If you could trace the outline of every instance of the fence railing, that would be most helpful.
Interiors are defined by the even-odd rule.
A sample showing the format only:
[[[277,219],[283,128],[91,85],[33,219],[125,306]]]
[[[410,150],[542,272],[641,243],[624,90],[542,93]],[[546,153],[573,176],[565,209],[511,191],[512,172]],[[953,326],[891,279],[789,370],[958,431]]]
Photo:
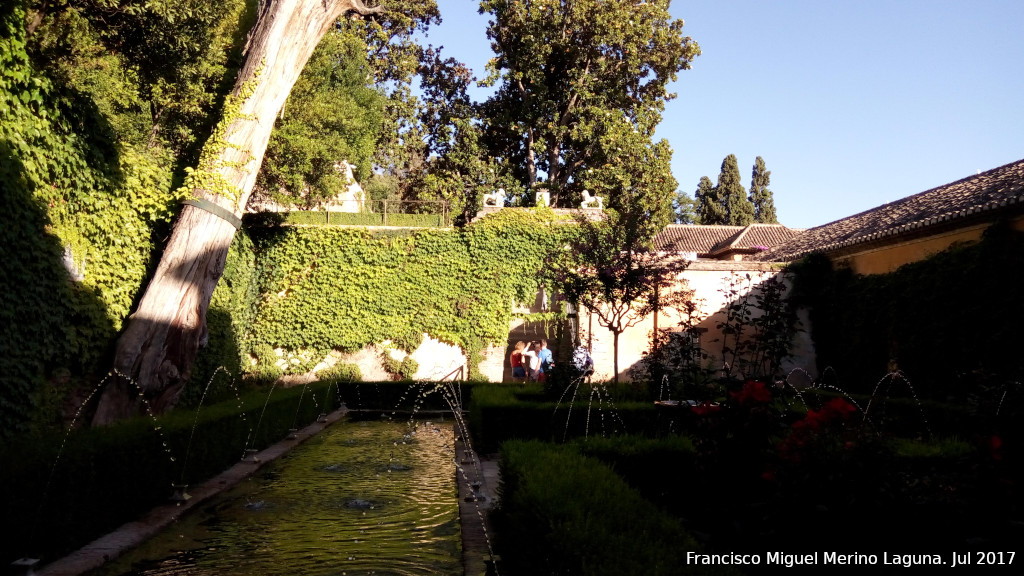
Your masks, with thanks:
[[[370,202],[371,206],[379,210],[368,212],[304,211],[291,211],[284,213],[284,221],[291,224],[314,225],[384,226],[411,227],[444,227],[451,226],[451,217],[447,201],[421,200],[416,201],[400,200],[379,200]],[[409,212],[410,209],[432,209],[431,211]]]

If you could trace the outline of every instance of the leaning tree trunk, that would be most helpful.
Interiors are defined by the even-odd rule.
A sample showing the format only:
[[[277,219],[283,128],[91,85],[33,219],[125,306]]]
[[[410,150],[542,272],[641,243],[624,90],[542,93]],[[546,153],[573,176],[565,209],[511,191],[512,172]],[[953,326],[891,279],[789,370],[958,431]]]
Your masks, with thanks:
[[[102,394],[93,422],[105,425],[138,412],[137,387],[141,389],[154,411],[162,411],[173,404],[189,377],[199,347],[206,339],[206,315],[213,290],[223,272],[228,248],[252,190],[276,118],[296,80],[319,41],[341,15],[351,10],[363,15],[381,12],[382,7],[368,8],[359,0],[261,0],[257,17],[246,44],[243,64],[218,128],[204,147],[199,167],[186,179],[194,198],[183,207],[155,273],[116,347],[114,365],[121,377],[112,380]]]

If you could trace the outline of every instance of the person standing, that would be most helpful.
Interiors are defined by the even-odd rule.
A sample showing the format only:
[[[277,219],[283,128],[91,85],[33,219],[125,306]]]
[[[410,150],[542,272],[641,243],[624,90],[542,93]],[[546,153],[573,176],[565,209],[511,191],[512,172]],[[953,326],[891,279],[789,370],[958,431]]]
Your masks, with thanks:
[[[523,365],[523,352],[526,346],[523,341],[517,341],[510,356],[510,363],[512,371],[512,377],[514,381],[526,378],[526,372]]]
[[[538,342],[530,342],[522,354],[523,365],[526,370],[526,382],[537,381],[540,364],[540,359],[538,355],[542,345]]]
[[[539,361],[538,376],[537,380],[543,382],[545,381],[553,366],[553,355],[550,349],[548,348],[546,339],[541,339],[539,343],[539,349],[537,353]]]

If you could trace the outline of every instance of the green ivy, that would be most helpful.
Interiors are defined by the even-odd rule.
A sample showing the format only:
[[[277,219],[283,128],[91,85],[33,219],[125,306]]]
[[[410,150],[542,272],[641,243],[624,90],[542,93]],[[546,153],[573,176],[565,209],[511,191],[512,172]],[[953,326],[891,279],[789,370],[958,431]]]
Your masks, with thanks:
[[[0,436],[27,429],[28,423],[45,424],[55,419],[64,394],[74,386],[73,380],[93,375],[108,351],[146,276],[150,263],[154,231],[167,222],[177,199],[171,191],[172,157],[158,150],[140,150],[118,143],[104,116],[90,105],[89,86],[73,88],[54,82],[32,66],[27,51],[24,2],[14,2],[0,9],[0,158],[0,240],[4,248],[0,294],[0,322],[9,327],[0,338]],[[64,263],[68,260],[74,263],[70,274]]]
[[[305,371],[332,350],[351,351],[390,340],[392,347],[410,352],[420,345],[425,334],[462,348],[470,358],[470,377],[474,376],[486,344],[506,342],[514,302],[531,301],[544,277],[542,263],[549,252],[562,249],[574,227],[559,225],[565,222],[549,209],[502,211],[461,229],[426,229],[394,234],[352,228],[283,226],[252,229],[256,287],[244,297],[228,298],[237,315],[253,314],[253,321],[232,320],[238,326],[249,326],[238,342],[243,372],[258,373],[274,370],[268,365],[277,359],[272,350],[283,349],[288,357],[305,359],[284,367],[287,372]],[[389,371],[409,379],[417,368],[410,359]],[[224,279],[213,297],[219,299]]]
[[[923,261],[906,264],[890,274],[858,276],[846,269],[834,269],[826,257],[814,254],[791,267],[796,274],[793,299],[797,304],[809,307],[819,372],[827,371],[837,384],[849,393],[873,394],[883,375],[898,369],[909,379],[918,397],[963,401],[968,395],[977,393],[981,387],[1020,381],[1024,368],[1018,349],[1020,325],[1024,322],[1024,287],[1009,278],[1024,258],[1024,234],[998,222],[988,229],[980,242],[968,245],[956,245]],[[891,391],[901,395],[910,393],[900,382]]]
[[[351,363],[338,363],[332,367],[320,371],[316,374],[321,382],[334,383],[345,383],[358,382],[362,381],[362,375],[361,370],[357,364]]]

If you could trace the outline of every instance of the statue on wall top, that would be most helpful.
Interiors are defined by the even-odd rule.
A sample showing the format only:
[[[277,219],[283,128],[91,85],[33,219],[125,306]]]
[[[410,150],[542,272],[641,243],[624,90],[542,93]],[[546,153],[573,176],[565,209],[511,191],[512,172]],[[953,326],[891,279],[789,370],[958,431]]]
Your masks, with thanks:
[[[587,190],[583,190],[582,195],[583,199],[580,205],[581,210],[590,208],[597,209],[603,209],[603,200],[600,196],[593,195]]]
[[[486,207],[492,206],[497,207],[504,207],[506,195],[504,188],[500,188],[492,193],[485,194],[483,198],[483,206]]]

